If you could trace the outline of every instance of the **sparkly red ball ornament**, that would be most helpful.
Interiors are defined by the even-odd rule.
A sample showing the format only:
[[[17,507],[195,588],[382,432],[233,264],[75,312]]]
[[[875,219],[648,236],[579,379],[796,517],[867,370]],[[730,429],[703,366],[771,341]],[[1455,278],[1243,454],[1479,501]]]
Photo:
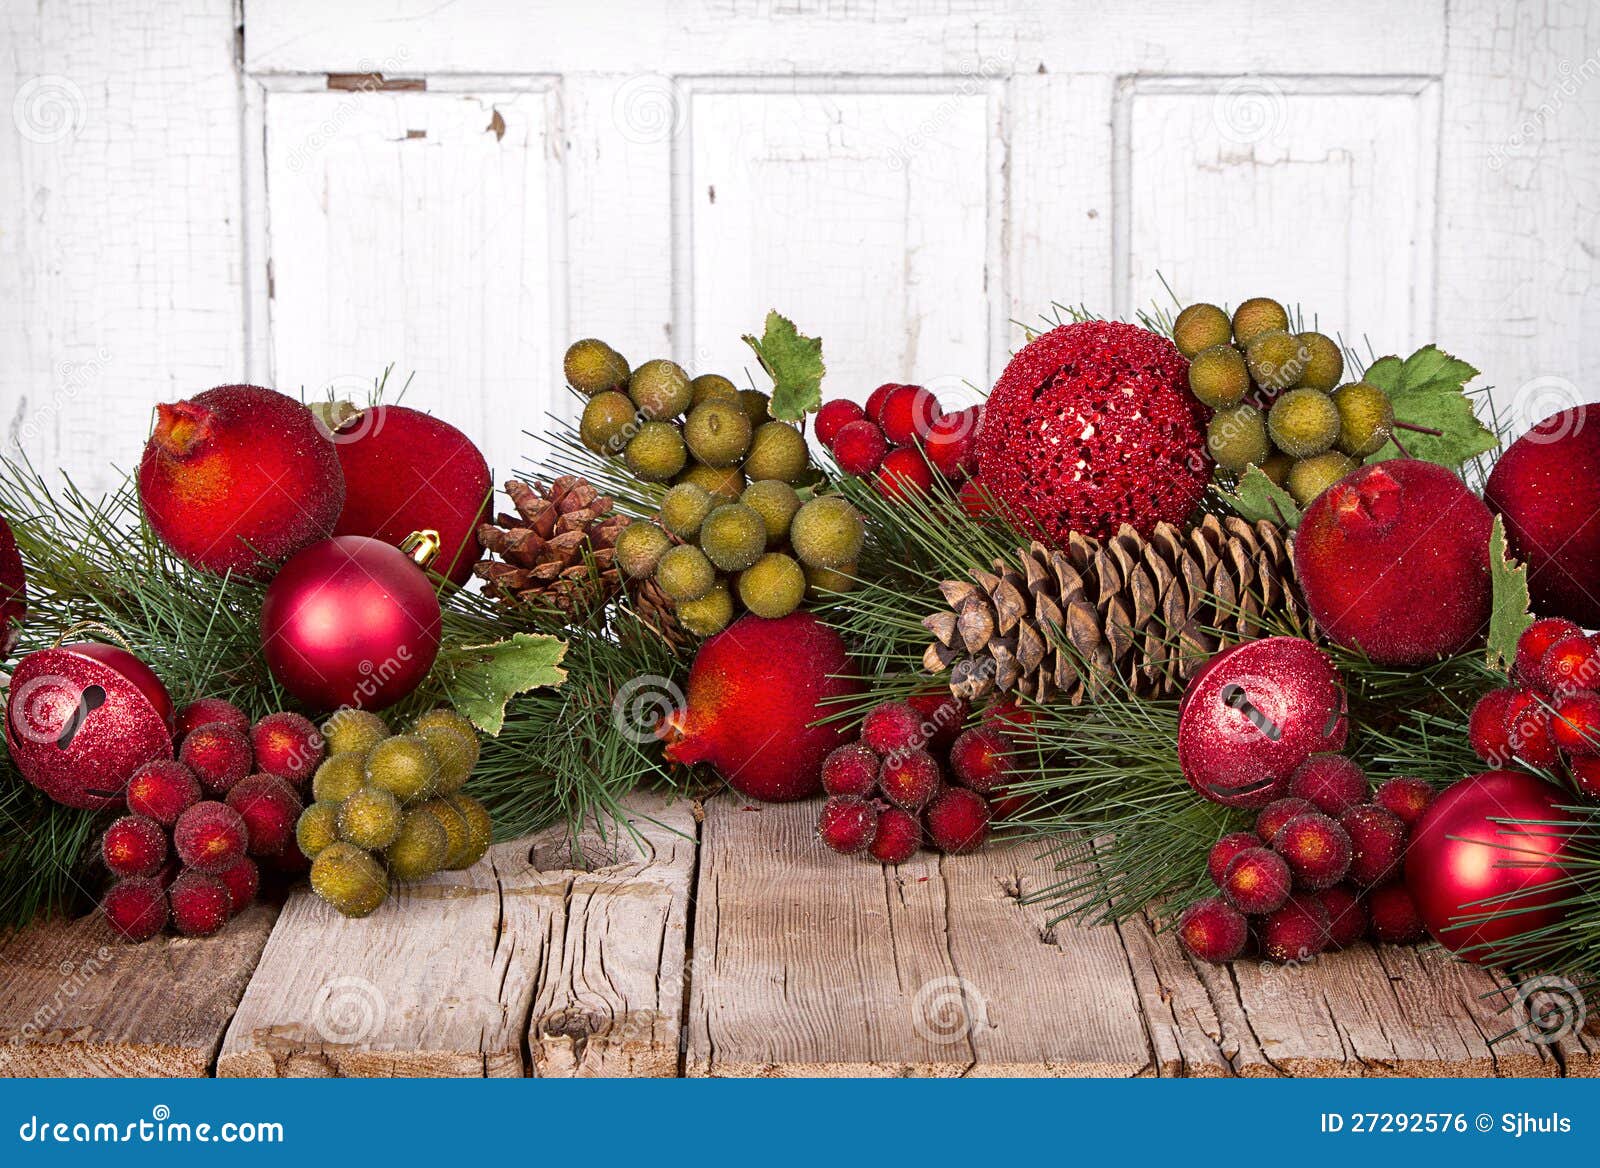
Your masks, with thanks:
[[[274,677],[299,700],[321,711],[348,707],[383,710],[411,693],[430,672],[439,648],[442,628],[441,609],[432,584],[411,555],[381,540],[358,536],[340,536],[298,552],[283,568],[266,591],[261,616],[264,655]],[[424,557],[437,546],[435,533],[424,533],[407,547]]]
[[[22,659],[12,677],[6,712],[5,732],[10,754],[25,778],[56,801],[74,808],[99,809],[121,806],[129,778],[150,760],[173,758],[172,723],[175,708],[164,686],[152,670],[126,649],[98,643],[76,643],[36,652]]]
[[[323,412],[344,477],[346,497],[332,534],[368,536],[400,547],[416,529],[437,530],[442,548],[430,568],[459,586],[468,582],[481,552],[476,530],[489,519],[493,484],[490,468],[481,452],[460,430],[424,412],[399,405],[379,405],[359,410],[342,401]]]
[[[1283,794],[1293,772],[1313,754],[1340,751],[1348,734],[1345,695],[1339,676],[1328,656],[1305,640],[1291,637],[1270,637],[1236,646],[1215,656],[1191,681],[1180,704],[1178,755],[1183,773],[1196,792],[1215,803],[1243,809],[1259,809]]]
[[[1503,516],[1510,551],[1529,568],[1528,584],[1534,610],[1542,615],[1567,617],[1590,628],[1600,625],[1600,590],[1594,583],[1600,576],[1600,402],[1562,411],[1543,420],[1504,450],[1487,481],[1483,497],[1490,508]]]
[[[1432,803],[1412,834],[1405,860],[1406,883],[1428,932],[1445,947],[1469,960],[1489,964],[1506,956],[1520,935],[1561,921],[1566,837],[1560,827],[1572,818],[1560,808],[1564,796],[1557,788],[1539,778],[1519,772],[1491,771],[1469,777],[1451,787]]]
[[[1200,406],[1187,390],[1188,363],[1170,341],[1145,329],[1119,322],[1090,321],[1059,327],[1028,343],[1010,362],[987,401],[977,441],[978,474],[992,495],[1018,516],[1036,537],[1062,547],[1071,531],[1100,539],[1114,535],[1125,522],[1146,537],[1162,521],[1181,525],[1199,504],[1212,478],[1213,464],[1207,450]]]
[[[24,616],[26,604],[25,573],[13,532],[4,517],[0,517],[0,660],[7,658],[15,644],[18,634],[18,628]]]

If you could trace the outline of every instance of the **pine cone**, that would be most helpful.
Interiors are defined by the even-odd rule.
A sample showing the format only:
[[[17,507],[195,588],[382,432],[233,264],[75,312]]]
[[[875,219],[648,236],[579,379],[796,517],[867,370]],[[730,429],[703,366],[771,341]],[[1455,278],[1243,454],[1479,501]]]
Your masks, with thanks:
[[[490,592],[508,602],[557,610],[574,620],[582,620],[611,601],[622,589],[621,573],[614,563],[616,538],[629,519],[614,511],[614,501],[578,475],[563,475],[546,485],[512,480],[503,487],[518,515],[499,514],[494,522],[479,525],[478,537],[485,550],[501,560],[485,559],[475,566],[475,574],[487,582]]]
[[[1309,635],[1312,627],[1296,585],[1287,541],[1272,523],[1209,515],[1186,535],[1163,522],[1146,541],[1127,525],[1105,542],[1072,533],[1064,553],[1035,542],[1018,552],[1023,572],[997,560],[994,573],[973,570],[973,582],[947,581],[939,587],[952,612],[939,612],[922,622],[935,638],[924,654],[923,665],[931,674],[950,670],[950,690],[968,699],[1012,690],[1040,702],[1060,693],[1075,705],[1117,680],[1141,696],[1172,696],[1221,645],[1261,636],[1268,625]]]
[[[682,650],[693,646],[697,640],[678,622],[674,603],[655,581],[652,576],[641,579],[626,581],[626,588],[630,605],[642,624],[662,638],[673,650]]]

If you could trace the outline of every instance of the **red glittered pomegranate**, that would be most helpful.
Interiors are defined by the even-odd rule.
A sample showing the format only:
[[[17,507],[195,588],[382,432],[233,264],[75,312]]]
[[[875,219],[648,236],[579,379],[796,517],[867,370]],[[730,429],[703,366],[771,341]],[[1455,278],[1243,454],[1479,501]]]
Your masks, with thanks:
[[[1513,443],[1499,458],[1485,486],[1485,503],[1504,518],[1509,547],[1513,555],[1529,567],[1528,583],[1534,610],[1542,615],[1565,617],[1591,628],[1600,626],[1600,402],[1565,410],[1545,419]]]
[[[1292,773],[1313,754],[1341,751],[1348,735],[1345,693],[1338,673],[1328,656],[1308,641],[1280,635],[1245,643],[1216,654],[1190,681],[1179,707],[1178,756],[1183,775],[1200,796],[1225,806],[1256,810],[1284,794]]]
[[[377,405],[361,410],[336,402],[331,436],[345,480],[345,501],[333,534],[363,536],[382,540],[398,547],[415,531],[430,529],[439,533],[442,547],[431,568],[457,585],[466,583],[480,554],[476,528],[488,520],[493,483],[489,466],[480,451],[460,430],[424,412],[399,405]]]
[[[81,809],[120,807],[129,778],[149,761],[173,758],[173,703],[163,683],[145,663],[124,648],[86,641],[33,652],[21,660],[11,678],[4,727],[8,752],[25,778],[58,803]]]
[[[841,722],[811,725],[834,711],[825,700],[861,691],[858,672],[838,634],[809,613],[797,612],[776,620],[747,615],[703,643],[690,671],[686,704],[668,716],[662,729],[668,759],[682,764],[709,763],[739,792],[761,801],[784,802],[807,798],[820,792],[823,758],[852,737]]]
[[[289,396],[258,386],[230,385],[206,391],[187,401],[159,405],[156,429],[145,448],[138,473],[139,494],[144,513],[155,534],[185,562],[218,574],[229,570],[259,579],[271,578],[273,567],[331,532],[345,501],[344,479],[333,447],[309,410]]]
[[[977,472],[986,488],[1038,538],[1062,547],[1071,531],[1102,539],[1115,534],[1125,522],[1147,537],[1160,521],[1182,526],[1204,496],[1213,474],[1200,407],[1187,388],[1188,363],[1171,341],[1138,326],[1108,321],[1090,321],[1058,327],[1030,342],[1012,359],[987,400],[977,438]]]
[[[1392,460],[1362,467],[1330,487],[1309,506],[1293,540],[1293,563],[1308,606],[1319,626],[1338,644],[1364,652],[1373,662],[1389,665],[1418,665],[1472,648],[1483,640],[1491,605],[1488,541],[1493,519],[1488,509],[1453,472],[1435,464],[1416,460]]]
[[[1523,772],[1493,771],[1474,775],[1452,786],[1431,803],[1412,833],[1405,860],[1405,881],[1429,934],[1442,945],[1466,959],[1488,964],[1507,956],[1520,935],[1560,922],[1564,913],[1557,902],[1574,890],[1564,886],[1567,837],[1561,828],[1573,818],[1561,808],[1562,792],[1543,780]]]
[[[26,607],[25,572],[13,532],[4,517],[0,517],[0,661],[6,660],[15,645]]]

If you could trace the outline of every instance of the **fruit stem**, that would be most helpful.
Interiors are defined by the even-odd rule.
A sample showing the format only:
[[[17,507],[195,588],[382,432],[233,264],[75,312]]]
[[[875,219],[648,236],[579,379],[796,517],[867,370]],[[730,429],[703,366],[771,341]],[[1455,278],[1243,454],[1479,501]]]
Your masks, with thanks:
[[[1443,430],[1427,427],[1405,422],[1395,421],[1393,425],[1395,429],[1403,429],[1409,431],[1437,437],[1443,437]]]

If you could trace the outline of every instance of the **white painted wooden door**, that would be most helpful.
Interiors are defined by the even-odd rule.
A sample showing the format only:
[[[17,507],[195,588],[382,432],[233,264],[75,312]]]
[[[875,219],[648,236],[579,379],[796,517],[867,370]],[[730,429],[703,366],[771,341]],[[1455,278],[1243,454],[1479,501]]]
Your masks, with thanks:
[[[13,113],[0,127],[0,407],[10,441],[100,487],[135,457],[153,403],[244,376],[296,393],[361,392],[388,365],[413,378],[406,400],[438,412],[479,439],[502,476],[535,448],[520,432],[569,407],[557,384],[560,350],[576,335],[607,336],[635,361],[658,355],[737,377],[750,361],[738,338],[776,306],[825,339],[830,392],[862,398],[880,380],[920,380],[954,401],[993,381],[1028,322],[1060,301],[1122,315],[1166,294],[1234,301],[1260,292],[1298,303],[1324,327],[1390,352],[1435,339],[1477,363],[1524,424],[1570,400],[1599,397],[1600,299],[1592,274],[1600,235],[1600,10],[1583,0],[1263,3],[839,0],[614,0],[606,4],[407,0],[0,1],[0,91]]]

